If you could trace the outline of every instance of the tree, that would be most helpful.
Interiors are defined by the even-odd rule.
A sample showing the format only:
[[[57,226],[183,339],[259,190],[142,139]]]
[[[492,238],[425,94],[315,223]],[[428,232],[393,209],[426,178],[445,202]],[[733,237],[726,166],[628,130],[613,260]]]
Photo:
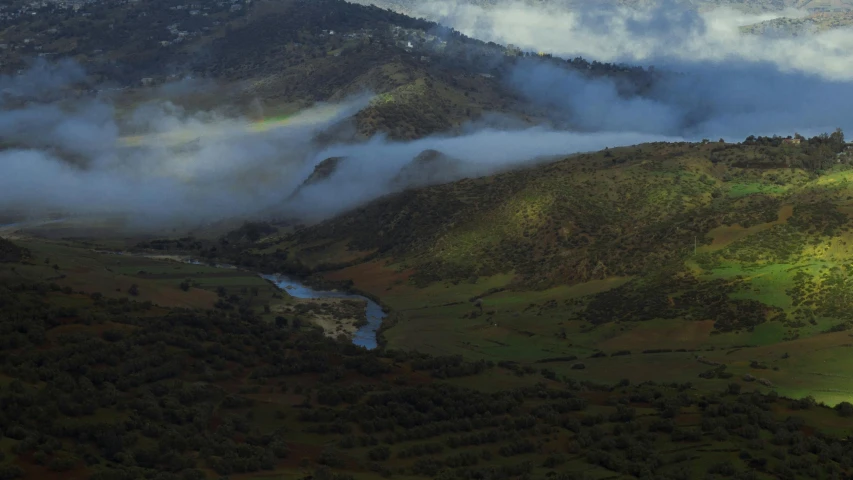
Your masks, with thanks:
[[[844,143],[845,143],[845,139],[844,134],[841,128],[837,128],[829,137],[830,142],[835,146],[842,148]]]
[[[373,461],[384,461],[390,458],[391,453],[389,447],[385,445],[382,445],[369,450],[368,454],[368,458]]]
[[[15,465],[2,465],[0,468],[0,480],[11,480],[21,478],[24,476],[24,471],[19,467]]]
[[[133,296],[138,296],[139,294],[139,288],[137,284],[132,284],[128,290],[128,293]]]
[[[838,404],[835,408],[839,415],[843,417],[849,417],[853,416],[853,404],[845,401]]]

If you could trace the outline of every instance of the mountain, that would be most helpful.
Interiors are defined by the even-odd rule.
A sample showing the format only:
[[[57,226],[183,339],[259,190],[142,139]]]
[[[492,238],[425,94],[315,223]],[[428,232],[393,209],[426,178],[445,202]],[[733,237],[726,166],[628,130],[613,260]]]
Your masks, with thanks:
[[[442,183],[460,176],[463,168],[462,162],[435,150],[426,150],[419,154],[409,163],[405,165],[391,181],[393,190],[412,188]]]
[[[268,241],[265,249],[286,251],[288,259],[313,272],[317,281],[345,282],[378,297],[403,317],[384,331],[389,347],[436,353],[457,353],[473,359],[540,360],[555,356],[593,357],[585,364],[588,378],[614,380],[610,356],[623,351],[636,355],[629,379],[642,382],[672,375],[680,379],[694,378],[708,368],[698,357],[710,358],[741,376],[758,369],[779,391],[794,394],[803,385],[814,385],[810,393],[825,401],[840,401],[846,388],[814,375],[807,351],[819,358],[845,359],[850,303],[844,289],[849,276],[850,188],[851,157],[840,133],[795,142],[791,139],[750,137],[744,143],[648,144],[574,156],[558,162],[492,176],[410,190],[383,198],[338,217]],[[685,370],[679,373],[661,365],[661,358],[639,352],[666,353]],[[741,349],[725,357],[724,349]]]
[[[329,157],[316,165],[311,173],[297,188],[291,195],[292,198],[299,194],[300,191],[306,187],[310,186],[327,179],[337,170],[342,163],[349,160],[345,157]]]
[[[396,138],[408,138],[450,128],[487,110],[511,109],[505,90],[498,82],[479,75],[481,67],[464,59],[465,45],[471,40],[455,37],[439,42],[445,53],[442,65],[433,65],[437,55],[405,48],[407,37],[439,28],[434,24],[382,10],[332,0],[302,1],[240,3],[231,9],[214,6],[175,10],[170,2],[138,2],[119,6],[109,2],[89,3],[74,11],[55,4],[36,11],[39,15],[15,17],[0,34],[0,42],[10,48],[0,50],[3,71],[10,73],[26,67],[26,59],[37,54],[50,58],[74,58],[88,71],[90,87],[106,92],[102,84],[117,83],[132,90],[112,94],[119,104],[133,104],[145,85],[157,85],[189,76],[213,79],[221,89],[197,92],[185,101],[194,107],[236,105],[245,110],[289,113],[319,101],[336,101],[368,91],[386,96],[359,116],[359,129],[365,136],[384,130]]]

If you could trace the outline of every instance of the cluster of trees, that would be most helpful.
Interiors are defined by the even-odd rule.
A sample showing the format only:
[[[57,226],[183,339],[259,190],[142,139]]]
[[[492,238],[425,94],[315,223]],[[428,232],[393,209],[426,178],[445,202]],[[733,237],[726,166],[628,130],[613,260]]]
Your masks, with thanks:
[[[796,133],[793,137],[783,137],[776,135],[770,137],[749,135],[742,144],[749,145],[776,146],[777,147],[792,140],[796,140],[797,144],[813,146],[816,145],[828,145],[837,152],[843,151],[845,144],[845,138],[842,129],[838,128],[832,133],[824,133],[808,138]]]
[[[715,328],[719,331],[729,331],[752,328],[766,321],[769,317],[782,312],[780,308],[769,306],[751,299],[734,299],[729,296],[739,288],[739,281],[721,280],[700,282],[693,277],[672,277],[662,275],[653,282],[643,281],[633,281],[614,289],[592,295],[586,306],[579,314],[580,318],[594,324],[600,324],[618,321],[644,321],[660,318],[706,318],[715,320]],[[670,301],[667,296],[667,292],[683,292],[677,299]]]
[[[778,396],[740,393],[740,384],[731,384],[724,394],[699,397],[692,392],[689,384],[663,386],[651,383],[629,388],[627,382],[610,389],[613,408],[609,414],[586,412],[587,403],[578,395],[576,383],[568,390],[552,390],[542,385],[487,395],[475,395],[465,404],[458,389],[443,387],[408,387],[402,391],[385,393],[373,400],[373,395],[362,405],[347,406],[337,413],[330,411],[321,416],[302,417],[303,421],[341,422],[387,409],[400,411],[378,416],[385,419],[382,426],[359,423],[367,434],[364,438],[348,436],[339,444],[344,450],[375,445],[366,452],[369,460],[382,463],[392,458],[413,459],[400,473],[434,476],[443,471],[452,478],[506,478],[480,465],[489,465],[495,455],[507,457],[543,452],[542,439],[560,431],[572,433],[568,452],[582,455],[586,462],[620,473],[639,478],[687,479],[695,476],[689,465],[692,457],[684,450],[710,440],[740,445],[738,459],[709,465],[707,473],[751,479],[751,470],[789,478],[840,478],[853,462],[853,449],[843,440],[809,432],[801,418],[790,416],[781,421],[773,412]],[[683,426],[674,420],[686,409],[699,410],[701,420],[694,426]],[[549,455],[542,464],[552,469],[566,461],[564,456]],[[658,413],[641,418],[633,405],[652,406]],[[812,399],[791,403],[789,408],[803,409],[818,408]],[[665,453],[657,448],[663,440],[683,445]],[[839,415],[853,415],[853,407],[845,403],[836,408]]]
[[[774,149],[765,152],[771,162],[771,166],[779,167],[784,166],[799,167],[811,172],[819,172],[838,162],[836,155],[846,151],[847,147],[843,131],[839,128],[830,134],[825,133],[808,138],[798,134],[792,137],[783,138],[779,136],[768,137],[751,135],[744,140],[744,145],[768,148]],[[790,146],[787,150],[778,147]],[[752,160],[754,166],[758,166],[756,161]]]
[[[27,249],[20,247],[9,241],[3,238],[0,238],[0,263],[16,263],[31,256],[31,253]]]

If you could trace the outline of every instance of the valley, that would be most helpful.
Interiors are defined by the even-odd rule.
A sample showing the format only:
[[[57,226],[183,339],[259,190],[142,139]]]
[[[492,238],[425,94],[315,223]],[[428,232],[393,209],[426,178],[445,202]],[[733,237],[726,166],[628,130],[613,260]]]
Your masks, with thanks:
[[[587,2],[514,1],[514,10],[491,0],[450,2],[300,0],[15,2],[0,6],[0,479],[106,480],[543,480],[840,479],[853,477],[853,264],[853,145],[844,135],[852,105],[843,57],[848,4],[835,1],[692,1],[682,4],[619,0],[634,13]],[[506,45],[462,34],[444,7],[460,15],[483,11],[473,31],[505,15]],[[731,18],[769,18],[791,7],[811,12],[806,20],[771,19],[737,29]],[[578,30],[566,32],[554,7],[580,8]],[[598,51],[606,60],[555,52]]]

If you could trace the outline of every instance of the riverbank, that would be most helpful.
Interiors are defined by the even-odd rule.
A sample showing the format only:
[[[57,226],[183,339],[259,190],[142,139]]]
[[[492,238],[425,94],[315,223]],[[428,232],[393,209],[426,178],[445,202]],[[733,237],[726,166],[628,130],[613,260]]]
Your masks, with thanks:
[[[369,324],[366,315],[367,301],[342,298],[327,298],[323,299],[309,298],[294,298],[294,303],[290,305],[278,305],[272,309],[272,313],[283,318],[297,318],[304,314],[310,314],[310,321],[323,329],[327,337],[338,339],[345,338],[349,341],[354,341],[359,329]]]
[[[337,288],[329,284],[322,287],[315,286],[318,282],[313,282],[284,275],[260,275],[265,279],[271,282],[295,298],[316,300],[337,299],[361,300],[366,303],[364,322],[356,330],[352,337],[352,343],[372,350],[383,344],[378,335],[387,316],[387,306],[382,306],[373,295],[364,295],[360,292],[355,292],[351,289]],[[339,328],[344,331],[347,323],[343,321],[339,324],[335,321],[328,325],[334,333]]]
[[[380,334],[387,328],[382,326],[390,311],[388,305],[383,305],[378,297],[367,292],[362,292],[343,282],[329,282],[315,276],[300,277],[278,273],[270,273],[226,263],[220,263],[214,259],[199,260],[193,256],[177,253],[148,253],[125,251],[93,250],[93,252],[143,257],[158,260],[200,265],[207,265],[217,268],[238,270],[258,275],[295,299],[293,309],[286,306],[276,307],[279,313],[296,317],[300,314],[311,315],[307,320],[322,328],[328,337],[338,338],[342,335],[350,339],[352,343],[371,350],[386,345]],[[352,301],[363,307],[362,313],[354,313]],[[315,303],[318,307],[308,306]]]
[[[369,299],[380,307],[382,311],[385,315],[375,334],[378,348],[385,348],[387,344],[384,333],[399,322],[402,318],[401,314],[393,312],[390,306],[385,303],[377,296],[369,292],[359,289],[354,286],[352,281],[332,281],[322,277],[322,272],[316,272],[301,280],[306,284],[319,289],[340,290]]]

